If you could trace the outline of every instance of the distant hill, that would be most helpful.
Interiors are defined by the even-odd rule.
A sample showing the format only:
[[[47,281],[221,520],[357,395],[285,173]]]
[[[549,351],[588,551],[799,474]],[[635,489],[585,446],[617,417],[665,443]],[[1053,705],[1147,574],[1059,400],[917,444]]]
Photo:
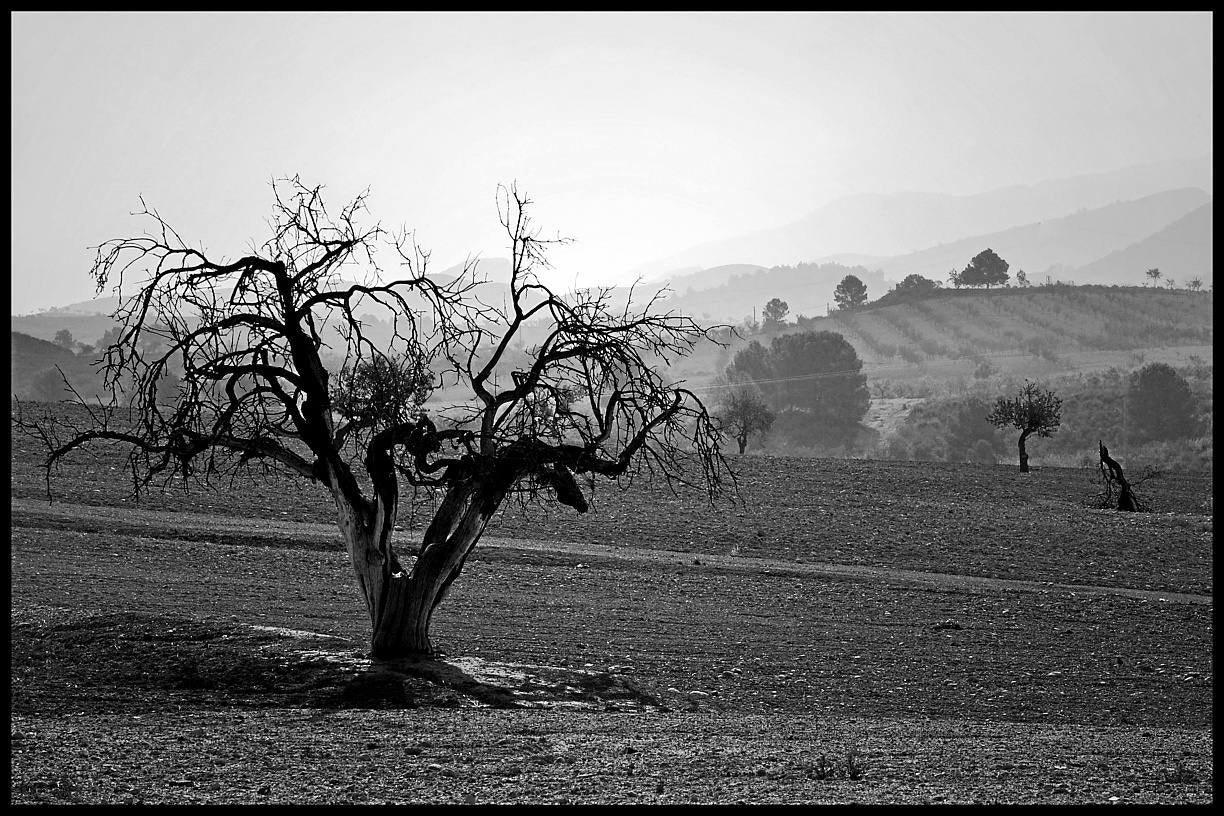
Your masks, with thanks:
[[[708,289],[723,285],[736,276],[746,276],[767,271],[766,267],[753,264],[728,264],[708,269],[696,269],[685,272],[679,271],[652,280],[666,285],[678,294],[692,291]]]
[[[996,232],[1020,225],[1057,218],[1082,210],[1133,200],[1171,189],[1194,187],[1212,193],[1212,156],[1195,159],[1160,162],[1113,171],[1052,180],[1025,186],[1012,186],[974,195],[959,196],[918,192],[883,195],[861,195],[837,199],[791,224],[707,243],[639,267],[636,272],[652,278],[685,267],[707,268],[732,263],[749,263],[769,266],[825,258],[835,253],[857,253],[876,256],[898,256],[972,236]],[[1151,232],[1164,225],[1152,225]]]
[[[78,356],[60,346],[20,332],[11,332],[11,375],[10,394],[25,399],[47,397],[46,389],[49,382],[59,386],[58,376],[54,373],[57,365],[61,368],[73,384],[89,392],[95,390],[96,374],[87,358]],[[36,386],[41,377],[43,381],[43,393],[36,393]]]
[[[1031,281],[1043,281],[1048,273],[1056,280],[1066,276],[1064,271],[1090,263],[1122,247],[1150,236],[1212,200],[1207,193],[1197,188],[1185,188],[1155,194],[1135,200],[1083,211],[1062,217],[1013,227],[999,232],[977,235],[910,254],[879,260],[874,266],[895,282],[915,273],[944,283],[951,268],[963,269],[971,258],[988,246],[1010,263],[1009,275],[1023,268]],[[1092,268],[1084,267],[1074,279],[1078,284],[1138,284],[1143,281],[1141,268],[1136,273],[1121,269]]]
[[[853,274],[865,283],[871,296],[881,296],[887,287],[887,280],[877,271],[858,266],[846,266],[836,263],[814,264],[803,263],[792,266],[780,266],[767,269],[748,265],[739,266],[750,271],[730,276],[721,286],[688,290],[673,283],[674,296],[667,301],[667,307],[710,321],[736,323],[756,311],[758,317],[763,306],[774,297],[786,301],[791,315],[822,315],[831,307],[833,290],[845,276]]]
[[[910,274],[918,274],[944,284],[951,268],[963,269],[971,258],[989,246],[1009,262],[1012,278],[1022,268],[1033,283],[1044,283],[1047,275],[1056,280],[1069,278],[1069,271],[1096,260],[1118,248],[1143,239],[1209,202],[1208,194],[1194,187],[1155,194],[1133,201],[1115,204],[1047,221],[979,235],[905,255],[878,259],[867,266],[843,266],[839,264],[804,264],[766,269],[749,265],[734,266],[758,271],[731,277],[721,285],[699,287],[700,273],[676,279],[691,284],[691,291],[675,285],[674,305],[693,316],[707,315],[714,320],[736,322],[775,296],[787,302],[792,314],[820,315],[833,305],[833,290],[845,274],[854,274],[866,283],[872,301]],[[1142,270],[1119,279],[1113,276],[1109,267],[1091,268],[1072,278],[1078,284],[1141,284]]]
[[[11,315],[11,331],[18,332],[50,342],[59,330],[68,329],[76,341],[88,344],[95,344],[114,323],[109,317],[99,314],[85,314],[70,312],[63,310],[52,310],[25,315]]]
[[[491,283],[508,285],[511,271],[511,261],[507,258],[497,257],[495,258],[479,258],[474,261],[475,273],[478,280],[486,280]],[[430,273],[429,277],[441,280],[452,280],[460,275],[464,270],[464,263],[456,264],[436,273]]]
[[[63,306],[48,309],[42,313],[63,314],[94,315],[110,315],[119,306],[119,300],[117,296],[108,296],[106,297],[96,297],[89,300],[77,302]]]
[[[1204,287],[1211,286],[1213,279],[1213,202],[1199,207],[1156,233],[1074,271],[1071,275],[1078,283],[1107,278],[1122,281],[1145,281],[1144,272],[1152,267],[1160,269],[1163,280],[1174,279],[1180,287],[1196,276],[1202,280]]]

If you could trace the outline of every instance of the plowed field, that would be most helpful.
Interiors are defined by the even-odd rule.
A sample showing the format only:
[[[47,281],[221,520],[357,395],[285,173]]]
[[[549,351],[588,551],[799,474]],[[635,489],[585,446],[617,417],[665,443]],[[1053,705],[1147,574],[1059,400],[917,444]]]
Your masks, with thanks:
[[[330,517],[330,501],[317,487],[260,475],[224,490],[152,493],[133,504],[123,474],[108,459],[74,455],[52,483],[57,503],[48,505],[34,445],[12,439],[11,803],[723,802],[1211,802],[1213,781],[1212,528],[1210,478],[1185,474],[1148,482],[1142,497],[1158,512],[1120,515],[1083,506],[1096,491],[1089,471],[1045,469],[1024,476],[1006,467],[832,460],[740,459],[739,501],[713,505],[646,484],[600,492],[591,514],[506,508],[438,613],[434,634],[446,657],[429,675],[387,672],[363,659],[368,623]],[[413,519],[404,518],[402,541],[413,540]]]

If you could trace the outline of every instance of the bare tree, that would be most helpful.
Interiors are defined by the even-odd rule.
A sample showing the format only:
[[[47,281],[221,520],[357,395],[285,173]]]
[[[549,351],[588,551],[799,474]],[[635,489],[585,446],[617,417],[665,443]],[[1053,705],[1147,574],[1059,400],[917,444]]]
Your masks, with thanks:
[[[986,418],[988,422],[999,428],[1013,427],[1021,431],[1018,443],[1020,472],[1029,472],[1026,440],[1034,433],[1040,437],[1047,438],[1053,435],[1060,425],[1061,399],[1051,391],[1042,389],[1035,383],[1028,380],[1013,398],[998,397],[995,405]]]
[[[754,434],[767,432],[772,426],[775,416],[765,403],[758,388],[753,383],[740,381],[731,384],[721,399],[717,415],[727,432],[738,444],[738,452],[743,455],[749,438]]]
[[[88,422],[18,406],[13,422],[46,442],[48,485],[56,462],[93,442],[124,445],[137,490],[174,478],[203,481],[257,462],[321,484],[334,498],[339,528],[370,617],[372,655],[381,659],[430,653],[430,620],[494,514],[508,497],[558,501],[583,513],[598,479],[626,484],[640,474],[654,475],[671,486],[696,482],[713,498],[735,480],[720,449],[723,434],[694,393],[664,380],[665,366],[711,332],[675,312],[659,313],[659,294],[640,307],[613,308],[610,289],[592,289],[561,297],[540,282],[534,270],[546,265],[546,246],[528,216],[529,201],[514,188],[498,187],[498,211],[510,241],[512,275],[500,306],[486,304],[471,261],[458,278],[443,280],[427,275],[428,256],[408,236],[362,225],[364,193],[332,217],[320,193],[295,178],[274,183],[272,235],[260,248],[234,261],[214,260],[186,243],[155,210],[143,209],[153,228],[143,237],[115,239],[100,246],[92,272],[100,292],[110,283],[120,291],[119,336],[104,352],[110,404],[87,409]],[[402,484],[442,492],[414,558],[397,556],[392,541]],[[419,405],[422,365],[435,374],[435,386],[464,386],[473,398],[473,407],[435,422]],[[388,314],[394,332],[389,345],[377,345],[364,334],[358,313]],[[526,363],[509,352],[528,327],[539,341],[527,348]],[[379,252],[389,252],[399,274],[383,274]],[[165,377],[172,360],[180,370],[173,381]],[[123,291],[138,274],[136,291],[126,298]]]

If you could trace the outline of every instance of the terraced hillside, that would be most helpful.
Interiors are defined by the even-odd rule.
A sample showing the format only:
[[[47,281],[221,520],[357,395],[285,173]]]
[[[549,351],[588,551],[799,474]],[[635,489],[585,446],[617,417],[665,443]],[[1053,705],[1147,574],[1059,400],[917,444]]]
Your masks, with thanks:
[[[782,332],[830,330],[841,334],[855,347],[869,380],[928,378],[935,380],[971,379],[983,363],[1003,375],[1042,377],[1072,370],[1128,369],[1153,360],[1184,366],[1192,356],[1211,362],[1213,334],[1213,293],[1138,287],[1056,285],[988,291],[942,290],[927,299],[835,312],[818,318],[801,317]],[[729,353],[710,343],[673,367],[676,374],[699,387],[723,371],[737,347],[753,338],[767,345],[773,334],[762,334],[733,343]],[[762,304],[772,295],[762,291]]]
[[[1134,288],[1055,286],[1032,291],[1008,290],[986,293],[949,291],[931,299],[833,314],[807,321],[805,328],[841,332],[854,346],[865,363],[885,363],[911,355],[922,361],[973,357],[985,354],[1025,353],[1038,357],[1044,348],[1058,353],[1210,345],[1213,337],[1212,293]]]

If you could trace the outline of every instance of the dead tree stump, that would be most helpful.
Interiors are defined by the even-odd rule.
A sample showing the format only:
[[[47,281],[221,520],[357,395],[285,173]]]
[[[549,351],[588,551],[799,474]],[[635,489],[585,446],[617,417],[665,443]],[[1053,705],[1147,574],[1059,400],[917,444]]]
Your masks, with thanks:
[[[1114,484],[1118,486],[1119,492],[1116,510],[1122,511],[1135,512],[1139,511],[1139,504],[1134,495],[1130,484],[1126,479],[1121,465],[1109,455],[1107,447],[1099,439],[1100,468],[1105,481],[1107,498],[1112,496]]]

